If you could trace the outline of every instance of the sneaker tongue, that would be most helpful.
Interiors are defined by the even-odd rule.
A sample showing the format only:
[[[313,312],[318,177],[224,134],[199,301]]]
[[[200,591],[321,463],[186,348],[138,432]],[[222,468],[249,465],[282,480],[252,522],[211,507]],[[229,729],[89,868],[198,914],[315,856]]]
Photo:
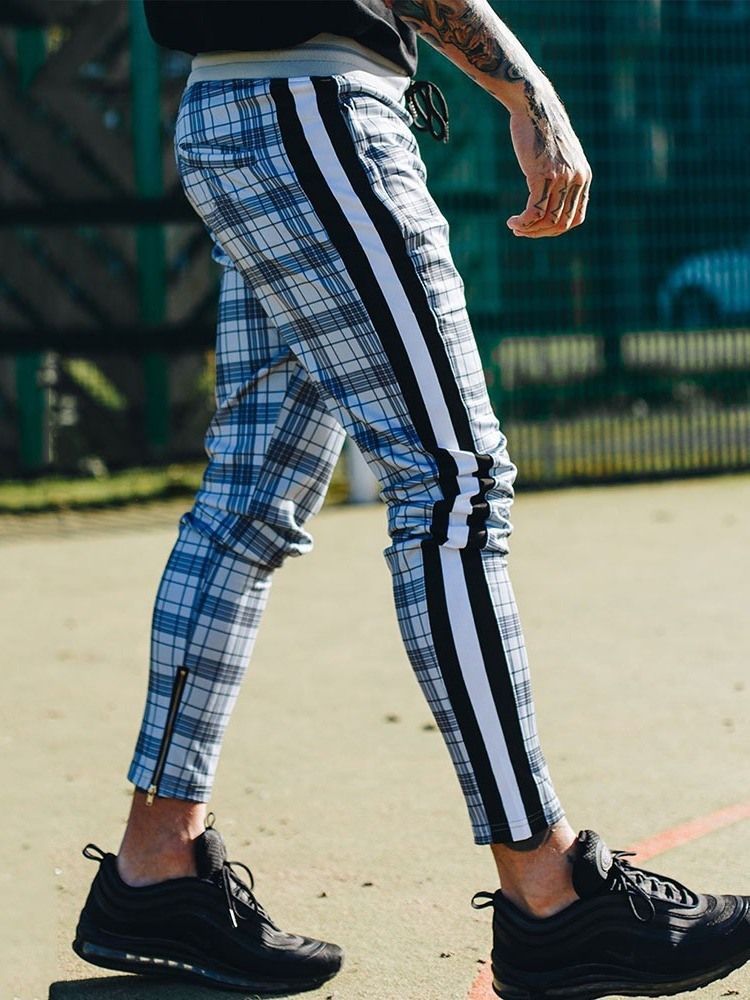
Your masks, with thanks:
[[[210,878],[222,869],[223,862],[227,859],[226,847],[220,834],[214,828],[207,828],[194,842],[197,873],[199,878]]]
[[[578,854],[573,864],[572,878],[574,888],[579,897],[587,898],[601,894],[608,891],[610,871],[613,863],[612,855],[604,842],[594,831],[584,830],[578,834]]]

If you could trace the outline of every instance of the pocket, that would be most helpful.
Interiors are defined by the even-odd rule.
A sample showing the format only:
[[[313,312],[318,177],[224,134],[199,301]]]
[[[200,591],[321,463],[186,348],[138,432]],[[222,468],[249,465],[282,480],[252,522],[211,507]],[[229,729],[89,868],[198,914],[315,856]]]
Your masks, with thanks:
[[[339,105],[346,120],[353,140],[361,156],[380,163],[386,162],[394,166],[400,163],[424,177],[425,173],[417,141],[410,128],[411,119],[406,111],[386,96],[362,90],[353,92],[344,91],[340,94]]]
[[[426,184],[426,171],[416,139],[405,121],[373,104],[373,99],[369,97],[359,102],[342,102],[342,110],[359,157],[365,169],[386,181],[401,177],[421,186]]]
[[[174,148],[176,159],[190,166],[238,167],[252,165],[263,152],[264,137],[262,108],[256,96],[245,94],[237,81],[201,81],[190,86],[183,95],[178,112],[174,135]]]
[[[186,140],[175,141],[175,152],[178,164],[182,162],[188,166],[195,167],[210,167],[216,169],[229,169],[252,166],[257,162],[257,155],[253,150],[234,145],[215,143],[203,143]]]
[[[341,102],[353,107],[357,106],[360,101],[366,103],[373,102],[381,115],[385,112],[384,117],[388,118],[392,116],[409,129],[412,123],[412,119],[404,104],[396,101],[388,95],[366,85],[353,84],[341,77],[344,82],[339,81],[339,98]]]

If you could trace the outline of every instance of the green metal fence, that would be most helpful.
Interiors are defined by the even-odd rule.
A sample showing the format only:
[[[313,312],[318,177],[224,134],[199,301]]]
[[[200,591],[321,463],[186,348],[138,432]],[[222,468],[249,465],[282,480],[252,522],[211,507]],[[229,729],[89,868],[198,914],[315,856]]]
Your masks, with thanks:
[[[746,163],[750,139],[750,0],[497,0],[495,6],[551,78],[568,108],[595,172],[588,220],[582,228],[557,239],[521,240],[511,236],[504,220],[521,209],[527,195],[507,134],[507,113],[431,49],[422,49],[419,74],[440,84],[451,109],[451,142],[444,146],[420,137],[434,196],[451,224],[452,243],[495,405],[524,486],[750,468],[750,207]],[[216,281],[206,239],[180,195],[171,154],[171,129],[188,59],[156,51],[147,37],[136,0],[35,0],[28,20],[17,14],[0,28],[0,138],[0,473],[74,467],[96,456],[111,466],[201,453],[201,431],[210,411],[210,354]]]
[[[423,52],[419,71],[442,86],[452,111],[452,140],[447,146],[422,142],[432,189],[451,224],[454,257],[461,272],[493,399],[525,484],[688,473],[748,467],[750,460],[750,223],[746,153],[750,146],[750,3],[743,0],[577,0],[563,4],[544,0],[505,0],[495,6],[544,69],[563,98],[595,173],[588,219],[582,228],[556,239],[518,240],[505,229],[505,219],[522,208],[526,191],[507,136],[507,114],[431,51]]]

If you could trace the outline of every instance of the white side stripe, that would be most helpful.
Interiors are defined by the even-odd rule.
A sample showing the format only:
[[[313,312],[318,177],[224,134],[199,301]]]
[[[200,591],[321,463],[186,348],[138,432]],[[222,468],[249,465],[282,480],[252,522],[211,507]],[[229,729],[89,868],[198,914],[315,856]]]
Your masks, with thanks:
[[[478,482],[472,474],[479,470],[474,454],[459,449],[452,421],[436,371],[421,329],[392,261],[373,222],[352,186],[332,144],[321,118],[313,85],[305,79],[295,79],[288,82],[306,139],[329,188],[341,207],[370,263],[374,274],[389,305],[410,360],[439,447],[451,453],[459,469],[459,493],[454,502],[452,510],[457,517],[450,517],[451,531],[447,545],[454,548],[465,546],[468,536],[465,519],[472,512],[471,499],[478,491]]]
[[[390,308],[407,352],[439,447],[451,453],[457,467],[459,492],[449,516],[449,539],[439,549],[448,615],[462,675],[514,839],[525,839],[531,836],[531,830],[490,687],[467,587],[459,548],[467,545],[469,532],[467,518],[472,509],[470,499],[480,488],[474,474],[480,470],[475,455],[459,449],[450,414],[422,331],[392,261],[371,218],[354,190],[333,146],[321,118],[313,85],[308,80],[296,79],[288,82],[305,138],[331,192],[338,202],[366,255]]]
[[[508,823],[515,839],[526,839],[532,835],[521,794],[509,754],[507,744],[500,724],[475,626],[460,553],[440,546],[439,551],[449,620],[462,675],[498,788],[500,792]]]

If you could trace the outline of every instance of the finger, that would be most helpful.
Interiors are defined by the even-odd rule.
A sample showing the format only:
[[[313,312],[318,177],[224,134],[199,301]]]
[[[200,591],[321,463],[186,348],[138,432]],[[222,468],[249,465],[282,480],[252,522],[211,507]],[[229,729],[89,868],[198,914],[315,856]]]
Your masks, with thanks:
[[[556,206],[549,210],[545,217],[532,226],[527,227],[522,231],[515,234],[533,238],[552,237],[560,235],[584,221],[588,194],[589,183],[576,182],[567,189],[564,199],[562,199],[563,209],[559,209],[560,201],[559,197]]]
[[[563,175],[552,182],[548,195],[546,211],[544,215],[531,222],[528,226],[524,227],[526,232],[548,231],[557,227],[563,214],[569,189],[569,179]]]
[[[555,229],[555,234],[562,234],[571,228],[581,194],[585,186],[584,178],[579,174],[574,174],[571,179],[560,187],[559,192],[551,197],[547,214],[533,229],[547,230],[551,227]]]
[[[550,199],[548,210],[545,221],[552,224],[553,227],[557,226],[563,217],[570,190],[570,185],[564,182],[555,193],[553,198]]]
[[[567,189],[563,189],[562,191],[553,193],[550,199],[548,210],[543,217],[537,220],[525,227],[524,232],[528,234],[543,233],[546,235],[553,231],[557,231],[559,224],[558,220],[562,211],[567,193]]]
[[[562,231],[566,231],[572,227],[580,199],[585,186],[582,180],[573,183],[568,190],[563,211],[559,217],[558,222],[561,227]]]
[[[525,229],[544,218],[553,186],[553,179],[539,176],[529,187],[529,196],[524,210],[521,214],[508,218],[507,225],[512,229]]]
[[[562,235],[564,231],[557,227],[551,227],[545,229],[525,230],[527,231],[515,230],[513,232],[514,236],[529,239],[538,239]]]
[[[564,213],[568,198],[569,188],[565,184],[551,195],[547,212],[543,218],[525,228],[520,234],[532,238],[550,237],[562,234],[567,227]]]
[[[571,228],[579,225],[585,220],[588,203],[590,183],[584,184],[584,186],[577,203],[575,213],[571,222]]]

